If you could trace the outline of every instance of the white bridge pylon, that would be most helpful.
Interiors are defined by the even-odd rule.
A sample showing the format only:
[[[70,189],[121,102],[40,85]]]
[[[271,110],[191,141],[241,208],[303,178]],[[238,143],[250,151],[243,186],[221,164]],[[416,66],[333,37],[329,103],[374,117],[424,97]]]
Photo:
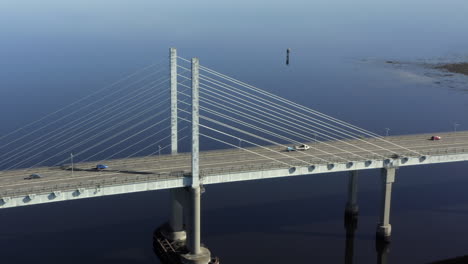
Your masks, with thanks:
[[[171,88],[171,143],[173,156],[178,153],[177,126],[179,120],[190,123],[192,128],[191,155],[191,181],[186,188],[171,190],[171,214],[168,229],[165,233],[169,240],[185,240],[190,253],[185,260],[200,263],[208,263],[210,256],[209,250],[200,246],[201,231],[200,226],[200,191],[201,187],[199,161],[199,135],[218,142],[250,152],[269,160],[291,167],[298,163],[311,164],[301,157],[293,156],[286,152],[278,151],[278,149],[287,149],[289,143],[304,144],[304,142],[320,143],[327,147],[317,149],[313,154],[307,151],[299,153],[311,159],[323,162],[334,163],[319,155],[320,151],[328,158],[332,157],[343,162],[352,162],[353,158],[365,159],[366,154],[384,158],[396,151],[365,139],[371,137],[386,143],[393,148],[397,147],[399,153],[403,150],[412,154],[421,155],[415,151],[388,141],[376,134],[292,102],[207,68],[199,65],[199,61],[196,57],[189,61],[179,57],[175,48],[170,49]],[[357,197],[356,171],[354,171],[350,180],[349,199],[346,210],[346,219],[354,219],[358,212]],[[390,236],[389,226],[389,206],[384,206],[384,211],[377,234],[382,234],[385,239]],[[178,103],[191,107],[191,112],[184,110],[179,111],[191,115],[191,120],[178,116]],[[328,140],[338,141],[347,148],[341,148],[326,142]],[[192,90],[191,95],[177,89],[179,85]],[[191,87],[177,81],[179,77],[183,80],[191,81]],[[190,67],[178,65],[178,58],[185,63],[191,62]],[[246,146],[241,146],[242,142],[261,151],[256,153]],[[179,99],[179,96],[191,99],[191,105]],[[386,190],[383,204],[389,204],[385,197],[391,197]],[[340,154],[348,152],[348,156],[334,154],[337,150]],[[233,144],[232,139],[239,140],[239,145]],[[199,132],[201,128],[205,129],[203,133]],[[182,227],[185,221],[186,230]],[[369,145],[363,148],[362,144]],[[204,123],[200,124],[200,118]]]

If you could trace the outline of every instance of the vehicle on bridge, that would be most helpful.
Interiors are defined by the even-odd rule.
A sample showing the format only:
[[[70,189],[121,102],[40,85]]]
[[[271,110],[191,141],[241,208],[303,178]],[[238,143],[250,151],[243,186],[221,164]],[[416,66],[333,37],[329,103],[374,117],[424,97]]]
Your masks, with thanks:
[[[287,152],[292,151],[306,150],[310,149],[310,146],[309,146],[305,144],[300,144],[302,145],[298,145],[291,147],[287,147],[287,149],[285,150],[289,151]]]
[[[42,175],[38,174],[32,174],[24,178],[26,180],[37,179],[42,178]]]
[[[433,136],[432,135],[431,140],[441,140],[441,137],[439,136]]]
[[[96,166],[96,170],[103,170],[108,168],[108,166],[103,164],[97,164]]]

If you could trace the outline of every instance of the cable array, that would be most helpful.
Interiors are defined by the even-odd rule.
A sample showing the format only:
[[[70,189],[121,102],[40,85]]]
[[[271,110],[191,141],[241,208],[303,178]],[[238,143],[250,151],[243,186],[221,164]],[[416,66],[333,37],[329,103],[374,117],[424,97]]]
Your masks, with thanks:
[[[295,163],[326,162],[338,161],[343,162],[368,159],[369,157],[380,158],[385,158],[397,152],[407,152],[418,155],[420,153],[387,140],[383,137],[372,132],[314,110],[250,85],[201,65],[200,70],[200,129],[206,130],[199,135],[229,146],[239,148],[245,151],[260,153],[268,153],[269,157],[281,162],[286,161]],[[190,80],[190,61],[179,57],[182,62],[178,67],[180,71],[179,75],[181,79]],[[284,152],[291,144],[301,145],[306,144],[312,148],[308,151]],[[235,140],[245,143],[244,147],[236,146]],[[179,93],[187,98],[191,95]],[[190,87],[181,84],[179,86]]]
[[[168,131],[170,125],[168,113],[169,107],[169,76],[167,68],[162,61],[143,68],[109,85],[71,103],[52,113],[0,137],[0,170],[8,170],[22,168],[30,168],[40,166],[56,166],[69,162],[71,153],[76,162],[99,160],[103,161],[114,158],[130,157],[129,152],[135,149],[138,154],[152,152],[149,146],[153,146],[155,140],[160,144],[168,141],[166,137],[161,137],[163,132]]]
[[[255,161],[263,161],[286,167],[319,163],[349,162],[371,158],[385,158],[397,152],[406,152],[411,154],[420,155],[419,153],[390,141],[379,135],[281,97],[223,74],[204,66],[200,66],[199,82],[200,86],[200,122],[201,150],[222,148],[226,146],[239,149],[241,153],[252,154],[232,157],[238,159],[256,157]],[[169,75],[166,68],[157,63],[143,68],[56,111],[0,137],[0,170],[8,170],[41,166],[58,166],[68,163],[72,155],[76,162],[95,161],[103,162],[117,158],[130,158],[139,155],[150,156],[165,150],[170,146],[170,116]],[[178,121],[185,124],[179,131],[179,143],[190,138],[191,112],[191,86],[187,84],[192,80],[189,60],[178,57]],[[295,151],[301,148],[310,148],[306,151]],[[187,148],[188,144],[180,144],[182,148]]]

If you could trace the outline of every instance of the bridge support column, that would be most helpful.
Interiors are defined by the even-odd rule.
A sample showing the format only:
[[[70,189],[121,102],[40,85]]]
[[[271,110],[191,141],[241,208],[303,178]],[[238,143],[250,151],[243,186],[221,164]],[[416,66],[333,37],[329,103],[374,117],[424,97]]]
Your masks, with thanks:
[[[187,223],[187,242],[186,246],[190,253],[181,256],[183,264],[208,264],[211,259],[211,253],[207,248],[201,247],[201,218],[200,220],[201,200],[200,173],[199,168],[199,60],[196,58],[192,58],[192,176],[192,180],[187,203],[189,206],[189,211]]]
[[[345,209],[345,226],[350,224],[352,222],[356,224],[357,223],[357,219],[359,208],[357,202],[357,185],[358,171],[351,171],[350,176],[348,184],[348,198]]]
[[[201,189],[198,185],[198,187],[193,187],[190,189],[189,200],[189,212],[190,210],[189,218],[187,222],[187,248],[190,254],[182,255],[182,262],[185,264],[208,264],[211,259],[211,252],[206,248],[201,246],[201,218],[200,214],[201,208]]]
[[[184,229],[184,208],[187,207],[186,202],[186,191],[182,188],[179,188],[170,190],[171,208],[170,207],[171,212],[168,226],[166,230],[163,230],[163,236],[172,241],[177,241],[186,240],[186,232]]]
[[[396,168],[385,168],[381,169],[381,176],[383,181],[382,188],[383,186],[382,199],[382,206],[381,210],[380,221],[377,227],[376,238],[381,241],[386,242],[390,242],[391,230],[391,226],[389,221],[390,219],[390,213],[391,197],[392,185],[395,180],[395,176]]]

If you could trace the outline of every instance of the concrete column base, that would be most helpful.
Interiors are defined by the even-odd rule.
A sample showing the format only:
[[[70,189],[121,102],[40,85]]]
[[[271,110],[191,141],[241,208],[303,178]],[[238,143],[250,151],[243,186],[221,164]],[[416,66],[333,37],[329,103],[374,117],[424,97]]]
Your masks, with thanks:
[[[164,237],[170,241],[184,241],[187,239],[187,235],[185,230],[177,231],[173,231],[168,223],[167,223],[163,225],[161,229],[161,233]]]
[[[382,224],[378,225],[376,235],[376,239],[383,242],[390,242],[391,234],[391,226],[390,224],[386,225],[380,225]]]
[[[211,260],[211,252],[206,248],[201,246],[200,251],[202,251],[198,254],[194,255],[189,253],[190,254],[185,254],[180,256],[183,264],[209,264]]]
[[[170,241],[184,241],[187,239],[187,235],[185,231],[171,232],[172,231],[162,230],[161,232],[165,238],[169,240]]]

